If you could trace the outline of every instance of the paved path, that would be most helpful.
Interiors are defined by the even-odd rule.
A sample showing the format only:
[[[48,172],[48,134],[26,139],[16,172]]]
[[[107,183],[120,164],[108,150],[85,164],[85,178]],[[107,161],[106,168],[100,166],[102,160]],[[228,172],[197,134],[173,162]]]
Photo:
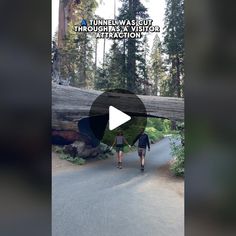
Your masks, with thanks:
[[[168,162],[171,158],[170,153],[169,141],[166,137],[158,143],[151,146],[151,151],[147,153],[145,172],[141,173],[139,169],[139,164],[136,152],[127,154],[124,161],[124,168],[121,170],[115,167],[116,162],[114,158],[109,159],[86,165],[82,168],[58,174],[53,177],[52,201],[53,209],[52,215],[53,227],[53,236],[184,236],[184,200],[182,195],[169,183],[159,173],[158,168]]]

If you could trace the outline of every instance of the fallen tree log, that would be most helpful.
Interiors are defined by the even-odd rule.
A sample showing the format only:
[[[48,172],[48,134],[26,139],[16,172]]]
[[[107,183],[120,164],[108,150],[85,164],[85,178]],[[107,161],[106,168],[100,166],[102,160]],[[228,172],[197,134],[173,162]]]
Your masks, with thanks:
[[[103,92],[92,90],[87,90],[79,89],[74,87],[59,85],[52,83],[52,128],[54,131],[57,130],[78,131],[78,123],[80,120],[89,116],[90,108],[95,99]],[[138,110],[133,110],[132,106],[128,107],[124,104],[122,105],[123,107],[122,111],[126,112],[133,113],[139,116],[144,116],[164,118],[171,120],[178,121],[183,121],[184,117],[184,100],[181,98],[166,97],[152,96],[147,96],[139,95],[139,97],[142,101],[146,108],[146,114],[139,114]],[[113,94],[107,99],[119,99],[119,97],[124,95],[116,93],[118,94]]]

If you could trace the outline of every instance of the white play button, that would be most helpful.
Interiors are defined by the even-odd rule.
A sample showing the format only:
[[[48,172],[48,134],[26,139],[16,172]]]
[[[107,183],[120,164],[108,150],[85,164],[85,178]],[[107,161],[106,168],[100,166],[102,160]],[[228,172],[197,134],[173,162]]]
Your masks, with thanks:
[[[112,106],[109,106],[109,130],[113,130],[123,124],[130,120],[131,118],[130,116],[119,110]]]

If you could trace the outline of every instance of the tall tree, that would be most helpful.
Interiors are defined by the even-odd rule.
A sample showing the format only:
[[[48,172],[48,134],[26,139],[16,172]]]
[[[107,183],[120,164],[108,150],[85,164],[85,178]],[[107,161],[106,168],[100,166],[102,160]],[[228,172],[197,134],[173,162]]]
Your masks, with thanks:
[[[111,86],[107,88],[120,88],[127,89],[130,91],[140,93],[147,93],[146,88],[148,88],[148,79],[147,66],[146,64],[148,51],[147,42],[147,37],[143,37],[142,39],[121,39],[113,40],[113,43],[109,52],[105,57],[103,69],[102,68],[98,68],[96,79],[96,89],[104,85]],[[119,13],[117,17],[118,20],[130,20],[145,19],[148,17],[147,10],[139,0],[121,0],[123,6],[119,9]],[[130,33],[132,28],[129,28]]]
[[[155,95],[161,95],[161,92],[160,87],[161,83],[165,78],[164,67],[164,63],[162,58],[161,47],[161,42],[159,37],[157,33],[154,38],[152,47],[151,51],[150,60],[149,71],[150,79],[153,85],[152,88],[152,94]]]
[[[77,49],[75,40],[77,36],[76,32],[73,29],[73,23],[70,22],[68,25],[68,29],[67,34],[64,39],[63,42],[63,47],[60,48],[60,80],[62,83],[69,80],[72,85],[74,85],[77,79],[76,70],[77,72],[78,63],[77,65],[78,59],[78,47]]]
[[[73,20],[68,24],[68,28],[61,51],[62,62],[61,63],[62,75],[66,78],[71,78],[71,85],[79,87],[91,87],[93,83],[94,71],[94,51],[96,42],[93,34],[86,33],[82,32],[76,33],[74,30],[74,22],[79,23],[84,19],[92,19],[94,15],[95,10],[97,6],[97,0],[82,0],[77,4],[73,5],[73,12],[71,13]]]
[[[135,82],[136,78],[136,58],[135,54],[136,50],[136,40],[132,39],[128,39],[127,43],[128,51],[127,68],[129,68],[128,71],[127,86],[128,90],[133,91],[133,93],[136,89]],[[135,20],[136,18],[136,8],[137,0],[129,0],[128,17],[129,20]]]
[[[140,94],[150,95],[151,91],[150,90],[151,86],[149,78],[148,67],[149,47],[147,35],[144,35],[141,41],[137,41],[138,49],[137,53],[136,54],[136,75],[137,73],[136,82],[136,92],[138,92]]]
[[[123,51],[127,54],[125,56],[126,60],[122,60],[127,64],[123,67],[127,69],[127,89],[133,92],[137,92],[138,90],[138,80],[139,80],[137,72],[137,61],[140,60],[140,56],[137,56],[138,52],[140,48],[140,44],[138,44],[139,39],[133,39],[129,38],[126,40],[122,40],[123,45],[127,49]],[[122,6],[119,10],[119,12],[118,19],[122,20],[129,20],[146,19],[148,16],[147,12],[147,8],[142,4],[140,0],[121,0],[122,4]]]
[[[96,89],[115,89],[119,88],[122,89],[126,88],[126,71],[124,67],[124,63],[122,63],[123,59],[123,50],[122,45],[118,44],[118,42],[114,42],[111,47],[110,52],[105,55],[105,59],[103,64],[102,67],[98,68],[96,75],[95,86]]]
[[[170,91],[174,97],[175,96],[180,97],[184,95],[182,89],[184,74],[184,66],[183,68],[184,60],[184,4],[184,0],[166,0],[165,22],[164,35],[164,52],[168,55],[168,59],[167,63],[169,64],[170,68],[170,75],[171,79],[170,84]]]

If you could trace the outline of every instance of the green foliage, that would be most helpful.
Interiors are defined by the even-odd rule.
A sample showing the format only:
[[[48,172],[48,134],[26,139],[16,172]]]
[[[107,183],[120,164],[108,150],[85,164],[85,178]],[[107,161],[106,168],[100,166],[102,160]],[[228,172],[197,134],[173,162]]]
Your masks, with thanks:
[[[103,160],[109,158],[109,157],[114,155],[114,150],[111,150],[109,146],[101,142],[100,144],[100,148],[101,152],[98,156],[97,158],[101,160]]]
[[[145,52],[147,49],[145,42],[141,42],[137,39],[132,39],[128,38],[126,43],[127,55],[127,66],[126,64],[127,72],[127,90],[138,93],[145,93],[146,80],[147,80],[146,72],[146,68],[142,68],[142,64],[146,64]],[[149,16],[147,12],[147,8],[142,4],[140,0],[123,0],[123,5],[120,11],[120,18],[123,19],[135,20],[136,19],[147,19]]]
[[[136,93],[141,94],[147,95],[150,94],[150,82],[148,70],[148,60],[149,48],[147,35],[145,34],[143,37],[143,39],[137,41],[137,48],[138,48],[136,56],[136,75],[137,73],[136,82]]]
[[[66,160],[74,164],[81,165],[85,164],[85,160],[83,158],[77,157],[71,157],[70,155],[63,153],[59,155],[60,159]]]
[[[171,121],[166,119],[150,118],[148,118],[147,121],[147,127],[154,127],[157,131],[161,131],[163,134],[167,134],[171,133]]]
[[[59,146],[57,146],[53,145],[52,147],[52,151],[59,154],[63,153],[63,147]]]
[[[75,84],[75,80],[76,82],[78,79],[76,72],[79,65],[78,61],[79,57],[79,52],[75,41],[77,36],[76,32],[73,29],[73,24],[71,21],[68,26],[68,30],[66,38],[64,39],[64,43],[62,48],[60,48],[61,61],[60,66],[60,71],[61,75],[64,79],[71,78],[72,84]]]
[[[105,58],[105,62],[102,67],[103,68],[99,67],[96,72],[95,84],[95,88],[100,89],[107,89],[120,88],[124,89],[141,94],[147,94],[148,89],[147,89],[149,82],[148,83],[147,62],[148,46],[146,37],[143,37],[143,39],[130,39],[114,40],[111,49]],[[122,5],[119,10],[119,14],[117,18],[120,20],[126,20],[145,19],[148,17],[147,10],[141,2],[140,0],[122,0]]]
[[[159,141],[159,140],[163,139],[165,134],[168,134],[173,132],[171,129],[171,122],[168,120],[164,119],[152,118],[148,118],[146,127],[145,132],[148,134],[150,141],[155,142]],[[137,130],[139,131],[142,127],[140,124],[139,120],[137,119],[138,120],[131,125],[133,126],[124,127],[123,129],[124,135],[126,139],[129,144],[132,144],[134,138]],[[109,131],[108,127],[107,127],[104,134],[102,141],[102,142],[106,143],[111,146],[113,144],[117,131],[113,130],[114,131]],[[124,152],[128,152],[133,150],[135,150],[126,146],[125,145]]]
[[[52,146],[52,151],[58,154],[60,159],[66,160],[74,164],[81,165],[85,164],[85,160],[84,159],[77,156],[75,157],[70,156],[69,154],[65,154],[64,151],[63,147],[61,146],[54,146],[56,145]]]
[[[102,140],[102,142],[109,144],[111,146],[113,144],[117,131],[113,130],[114,131],[110,131],[107,127],[106,129]],[[134,124],[133,126],[126,129],[125,128],[123,129],[124,135],[128,143],[131,144],[133,141],[134,137],[134,133],[133,133],[135,129],[138,130],[140,130],[140,128],[138,125],[136,128]]]
[[[133,117],[132,119],[132,123],[131,125],[128,121],[126,124],[122,125],[122,130],[127,141],[130,145],[132,143],[136,133],[137,136],[137,130],[138,132],[144,127],[143,123],[143,119],[139,117]],[[118,130],[114,130],[110,131],[107,125],[102,141],[102,142],[108,144],[110,147],[113,143]]]
[[[172,77],[171,79],[170,75],[165,75],[160,81],[159,85],[160,87],[160,94],[161,96],[172,97],[174,93],[173,87],[172,84]]]
[[[173,173],[177,176],[184,176],[184,165],[185,161],[184,142],[184,125],[185,124],[182,123],[178,124],[178,134],[177,134],[172,137],[171,148],[171,152],[174,158],[174,160],[170,168]],[[175,141],[178,140],[182,142],[178,143]]]
[[[164,51],[168,56],[167,62],[169,66],[169,73],[170,77],[161,85],[168,89],[169,96],[176,96],[180,97],[184,95],[182,89],[183,89],[184,67],[184,0],[167,0],[166,3],[165,21],[164,36]]]
[[[160,89],[161,82],[164,78],[166,75],[164,72],[164,62],[162,58],[161,49],[161,43],[158,34],[156,34],[154,39],[151,51],[149,66],[149,70],[150,82],[152,83],[152,87],[151,94],[154,95],[158,95],[158,94],[162,95]]]
[[[156,142],[164,138],[164,137],[163,133],[157,130],[156,128],[152,127],[147,127],[145,130],[146,133],[148,134],[150,141],[155,142]]]
[[[184,1],[182,0],[167,0],[166,2],[165,21],[165,25],[164,40],[165,50],[168,54],[173,55],[180,53],[183,53],[184,47],[184,14]]]
[[[133,145],[131,148],[127,146],[125,146],[124,149],[124,153],[132,152],[137,150],[135,146],[134,148]]]
[[[173,143],[172,150],[172,154],[175,158],[174,162],[172,163],[171,168],[170,168],[173,173],[177,176],[184,176],[184,163],[185,159],[184,154],[184,147],[181,145],[174,145]]]
[[[106,54],[105,58],[105,62],[103,66],[104,67],[98,67],[95,78],[95,88],[101,90],[116,89],[120,88],[121,89],[126,87],[126,71],[124,62],[125,60],[125,56],[120,45],[116,42],[114,42],[110,49],[109,53]]]

